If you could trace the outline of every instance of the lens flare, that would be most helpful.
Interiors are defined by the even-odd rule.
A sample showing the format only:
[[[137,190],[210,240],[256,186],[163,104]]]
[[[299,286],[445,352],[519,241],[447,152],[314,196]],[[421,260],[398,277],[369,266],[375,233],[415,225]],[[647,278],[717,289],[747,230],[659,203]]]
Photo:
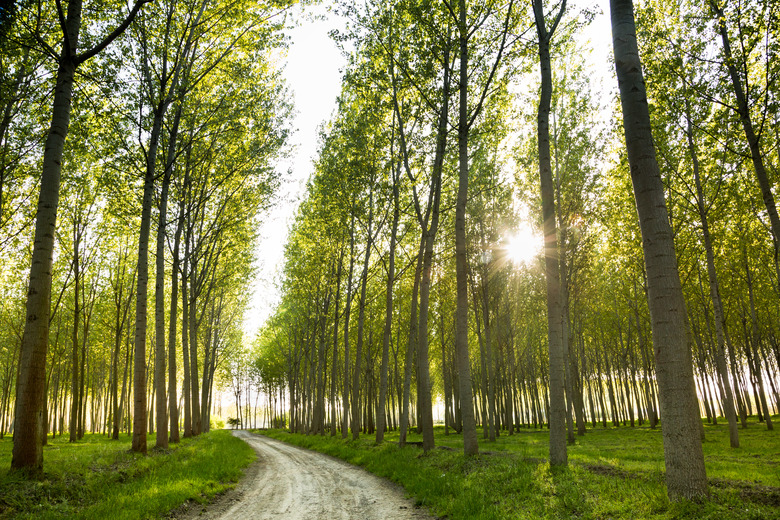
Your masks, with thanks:
[[[505,236],[503,240],[507,257],[514,265],[518,266],[530,263],[539,255],[542,249],[542,242],[540,237],[536,235],[527,225],[522,225],[519,229]]]

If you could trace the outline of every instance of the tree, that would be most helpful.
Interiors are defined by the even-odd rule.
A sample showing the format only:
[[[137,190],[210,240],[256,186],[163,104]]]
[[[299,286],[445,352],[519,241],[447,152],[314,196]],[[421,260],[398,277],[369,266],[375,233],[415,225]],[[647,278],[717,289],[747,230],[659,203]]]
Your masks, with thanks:
[[[689,332],[684,301],[679,276],[673,238],[664,197],[664,191],[654,147],[644,83],[637,43],[632,0],[611,0],[610,5],[615,62],[620,94],[626,145],[642,238],[648,286],[647,297],[651,315],[654,352],[660,397],[667,489],[671,499],[691,498],[707,495],[707,483],[700,437],[701,427],[698,417],[698,406],[693,378]]]
[[[457,290],[456,329],[455,344],[457,356],[465,455],[477,455],[478,447],[472,401],[470,366],[468,347],[468,305],[466,231],[466,207],[468,196],[469,170],[468,150],[469,132],[476,118],[480,113],[505,50],[509,25],[513,9],[514,1],[510,1],[502,27],[500,41],[493,64],[482,86],[481,93],[474,109],[470,111],[468,91],[469,81],[469,41],[477,29],[486,21],[487,17],[482,18],[471,25],[467,23],[467,9],[465,0],[459,0],[457,14],[448,3],[453,20],[457,27],[459,44],[459,68],[458,155],[459,166],[455,226],[455,249]]]
[[[550,59],[550,42],[566,9],[566,0],[562,2],[551,26],[548,32],[546,24],[542,0],[534,0],[533,8],[538,39],[538,49],[541,73],[541,89],[538,116],[538,148],[543,220],[545,243],[545,275],[547,282],[548,341],[549,345],[550,421],[550,464],[554,466],[565,466],[567,462],[564,384],[563,315],[561,311],[561,277],[556,220],[555,195],[550,157],[549,116],[553,86]]]
[[[27,318],[21,347],[20,368],[17,389],[17,399],[12,469],[41,470],[44,462],[40,441],[42,436],[45,382],[45,365],[48,342],[51,289],[51,270],[63,151],[69,125],[73,84],[76,68],[98,54],[123,32],[148,0],[137,0],[122,22],[98,43],[82,52],[78,52],[79,37],[82,26],[82,0],[69,0],[66,14],[58,2],[57,12],[62,28],[62,50],[58,53],[50,47],[46,51],[58,60],[58,66],[50,129],[46,141],[43,163],[27,302]]]

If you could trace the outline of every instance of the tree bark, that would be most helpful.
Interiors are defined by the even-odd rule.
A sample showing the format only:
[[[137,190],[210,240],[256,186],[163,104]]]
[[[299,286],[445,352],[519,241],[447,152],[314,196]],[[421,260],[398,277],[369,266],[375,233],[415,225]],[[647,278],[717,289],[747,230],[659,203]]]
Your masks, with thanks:
[[[81,237],[79,216],[75,216],[73,226],[73,262],[74,284],[74,304],[73,319],[72,340],[71,363],[72,368],[71,391],[72,398],[69,425],[69,442],[75,442],[79,439],[78,430],[78,421],[80,400],[75,397],[79,395],[79,348],[78,333],[80,318],[80,299],[81,279],[79,251]]]
[[[640,223],[648,282],[648,303],[650,311],[660,399],[667,488],[670,499],[694,498],[707,495],[707,482],[700,436],[701,427],[692,368],[690,340],[684,300],[679,277],[672,233],[664,198],[664,190],[655,153],[646,94],[637,44],[632,0],[610,0],[614,52],[624,123],[624,130],[632,181]]]
[[[170,442],[176,443],[180,441],[177,387],[176,339],[177,333],[179,287],[178,278],[180,266],[180,243],[184,217],[184,204],[182,200],[179,208],[179,212],[174,240],[174,244],[171,275],[171,296],[169,320],[168,347],[168,397]]]
[[[28,290],[25,326],[21,346],[14,420],[14,443],[11,469],[22,469],[41,470],[43,463],[43,453],[40,441],[44,418],[43,413],[45,394],[45,369],[49,330],[52,266],[62,158],[70,118],[73,83],[76,66],[74,58],[77,48],[81,18],[82,0],[69,0],[65,26],[66,34],[58,64],[51,122],[45,145]]]
[[[459,172],[456,205],[455,236],[456,278],[457,292],[455,348],[457,354],[459,381],[459,389],[463,427],[464,455],[471,456],[478,454],[478,444],[474,411],[471,372],[468,344],[468,278],[466,236],[466,211],[469,175],[468,152],[469,125],[468,116],[468,27],[466,21],[466,0],[459,0],[459,17],[458,22],[460,62],[458,145]]]
[[[147,453],[147,416],[146,393],[147,389],[146,376],[146,347],[148,276],[148,255],[151,215],[152,198],[154,189],[154,168],[153,164],[156,156],[157,143],[153,140],[149,147],[147,158],[147,167],[144,180],[144,192],[142,206],[141,226],[139,236],[137,269],[136,306],[134,352],[133,393],[134,405],[132,451],[143,453]]]
[[[404,366],[404,375],[402,405],[402,409],[400,421],[399,442],[400,447],[405,446],[410,422],[410,401],[411,387],[412,361],[414,357],[414,348],[417,342],[418,324],[418,316],[417,309],[419,285],[422,267],[422,256],[424,244],[424,240],[422,240],[418,249],[410,309],[409,330],[407,340],[407,348]]]
[[[373,240],[373,189],[370,187],[368,223],[366,233],[366,240],[363,266],[359,306],[358,329],[355,357],[355,365],[353,373],[352,390],[352,415],[351,419],[352,435],[353,440],[358,439],[361,428],[360,399],[360,382],[362,355],[363,336],[365,320],[366,293],[367,287],[369,261]]]
[[[350,211],[350,264],[348,272],[347,285],[347,293],[345,305],[344,332],[344,370],[343,407],[342,439],[346,439],[348,435],[350,406],[350,371],[349,373],[350,364],[349,330],[352,295],[352,284],[354,268],[355,252],[355,228],[354,201],[352,201]]]
[[[388,380],[389,348],[390,348],[393,304],[393,288],[395,276],[395,246],[400,215],[399,196],[400,171],[395,168],[392,172],[393,218],[388,256],[388,265],[386,289],[385,323],[383,334],[382,357],[380,371],[380,384],[377,417],[376,443],[383,443],[386,427],[386,407]]]
[[[541,89],[537,123],[540,178],[545,248],[545,271],[547,298],[547,317],[548,329],[550,404],[550,464],[554,466],[565,466],[567,462],[566,433],[566,415],[563,332],[561,305],[561,283],[555,207],[555,197],[550,156],[549,117],[552,92],[552,77],[550,59],[550,41],[565,9],[566,3],[562,3],[553,25],[548,33],[541,0],[535,0],[533,6],[537,30],[541,77]]]
[[[339,334],[339,307],[341,283],[343,268],[344,245],[342,241],[339,255],[336,279],[336,290],[334,306],[335,308],[334,315],[333,350],[331,366],[332,370],[331,374],[330,389],[330,436],[335,437],[338,425],[336,406],[336,384],[338,373],[338,356]]]
[[[164,174],[160,198],[156,246],[155,297],[155,363],[154,380],[156,389],[155,416],[157,425],[155,448],[168,448],[168,432],[167,399],[165,388],[166,356],[165,325],[165,243],[166,236],[167,202],[171,178],[171,171],[167,168]]]
[[[766,424],[768,430],[773,430],[773,426],[771,415],[766,398],[766,394],[761,367],[759,352],[761,339],[758,327],[757,315],[755,301],[755,295],[753,287],[753,275],[748,260],[747,252],[745,247],[743,247],[743,260],[745,265],[749,299],[750,310],[751,332],[750,341],[746,341],[745,345],[749,367],[753,372],[757,385],[756,400],[757,408],[763,412],[763,418]],[[761,419],[761,413],[759,413],[759,419]]]
[[[439,115],[437,134],[437,143],[433,166],[431,187],[433,191],[433,196],[430,207],[430,227],[425,231],[427,218],[420,223],[423,227],[423,239],[424,245],[420,289],[419,312],[419,329],[417,334],[418,382],[418,392],[420,400],[421,424],[423,436],[423,450],[428,451],[434,448],[433,422],[430,375],[429,369],[428,322],[430,291],[432,272],[433,248],[439,225],[439,210],[441,195],[441,181],[446,144],[449,106],[449,50],[445,48],[444,59],[444,72],[442,94],[442,104]]]
[[[193,250],[190,255],[189,262],[190,292],[189,290],[189,310],[188,323],[184,324],[189,328],[189,349],[191,405],[192,435],[197,437],[202,431],[201,412],[200,408],[198,356],[197,349],[198,344],[197,339],[198,322],[197,317],[197,289],[198,273],[195,251]]]

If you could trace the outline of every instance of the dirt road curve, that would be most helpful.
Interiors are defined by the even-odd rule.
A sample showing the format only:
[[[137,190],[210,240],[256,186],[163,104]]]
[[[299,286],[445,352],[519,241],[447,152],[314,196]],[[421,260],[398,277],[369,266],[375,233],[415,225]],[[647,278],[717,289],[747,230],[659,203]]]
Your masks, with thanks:
[[[425,510],[414,507],[412,500],[405,498],[401,487],[375,476],[362,469],[326,455],[288,445],[276,440],[242,431],[235,431],[234,435],[246,441],[258,453],[258,460],[249,469],[245,477],[235,490],[205,509],[194,513],[191,517],[239,520],[246,519],[274,519],[283,518],[288,520],[391,519],[432,519]]]

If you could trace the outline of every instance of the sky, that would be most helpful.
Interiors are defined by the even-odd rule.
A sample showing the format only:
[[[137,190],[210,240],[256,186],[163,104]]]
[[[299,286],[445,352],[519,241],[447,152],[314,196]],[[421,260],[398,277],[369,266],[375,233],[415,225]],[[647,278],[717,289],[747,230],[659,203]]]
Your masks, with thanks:
[[[293,98],[296,113],[293,124],[295,130],[290,143],[292,150],[290,160],[278,165],[283,178],[281,191],[276,206],[264,217],[256,250],[258,258],[256,276],[252,283],[253,295],[249,309],[245,316],[244,329],[245,335],[251,340],[267,318],[272,314],[279,297],[275,284],[282,267],[284,248],[288,229],[294,217],[298,202],[305,192],[305,185],[312,171],[312,163],[316,156],[318,127],[329,119],[334,110],[341,83],[341,72],[347,60],[328,35],[329,31],[341,26],[339,18],[321,5],[307,8],[307,14],[302,14],[299,8],[291,14],[298,23],[289,31],[290,45],[285,59],[284,76]]]
[[[299,9],[292,13],[296,25],[287,32],[291,42],[284,61],[284,76],[292,94],[296,112],[293,127],[295,131],[291,140],[292,152],[288,161],[277,166],[283,177],[283,183],[277,204],[263,220],[257,247],[257,274],[252,282],[252,299],[244,321],[245,340],[251,341],[267,318],[272,314],[280,295],[275,285],[282,268],[284,245],[300,199],[305,194],[305,184],[312,171],[312,163],[316,156],[318,127],[328,120],[335,109],[346,59],[328,35],[330,30],[340,28],[344,21],[321,4],[306,8],[306,15]],[[601,102],[605,104],[617,85],[608,61],[611,49],[611,32],[607,0],[570,0],[566,16],[576,16],[584,7],[597,12],[594,22],[583,30],[582,37],[591,42],[592,52],[583,58],[591,64],[593,72],[593,90],[604,92]]]

